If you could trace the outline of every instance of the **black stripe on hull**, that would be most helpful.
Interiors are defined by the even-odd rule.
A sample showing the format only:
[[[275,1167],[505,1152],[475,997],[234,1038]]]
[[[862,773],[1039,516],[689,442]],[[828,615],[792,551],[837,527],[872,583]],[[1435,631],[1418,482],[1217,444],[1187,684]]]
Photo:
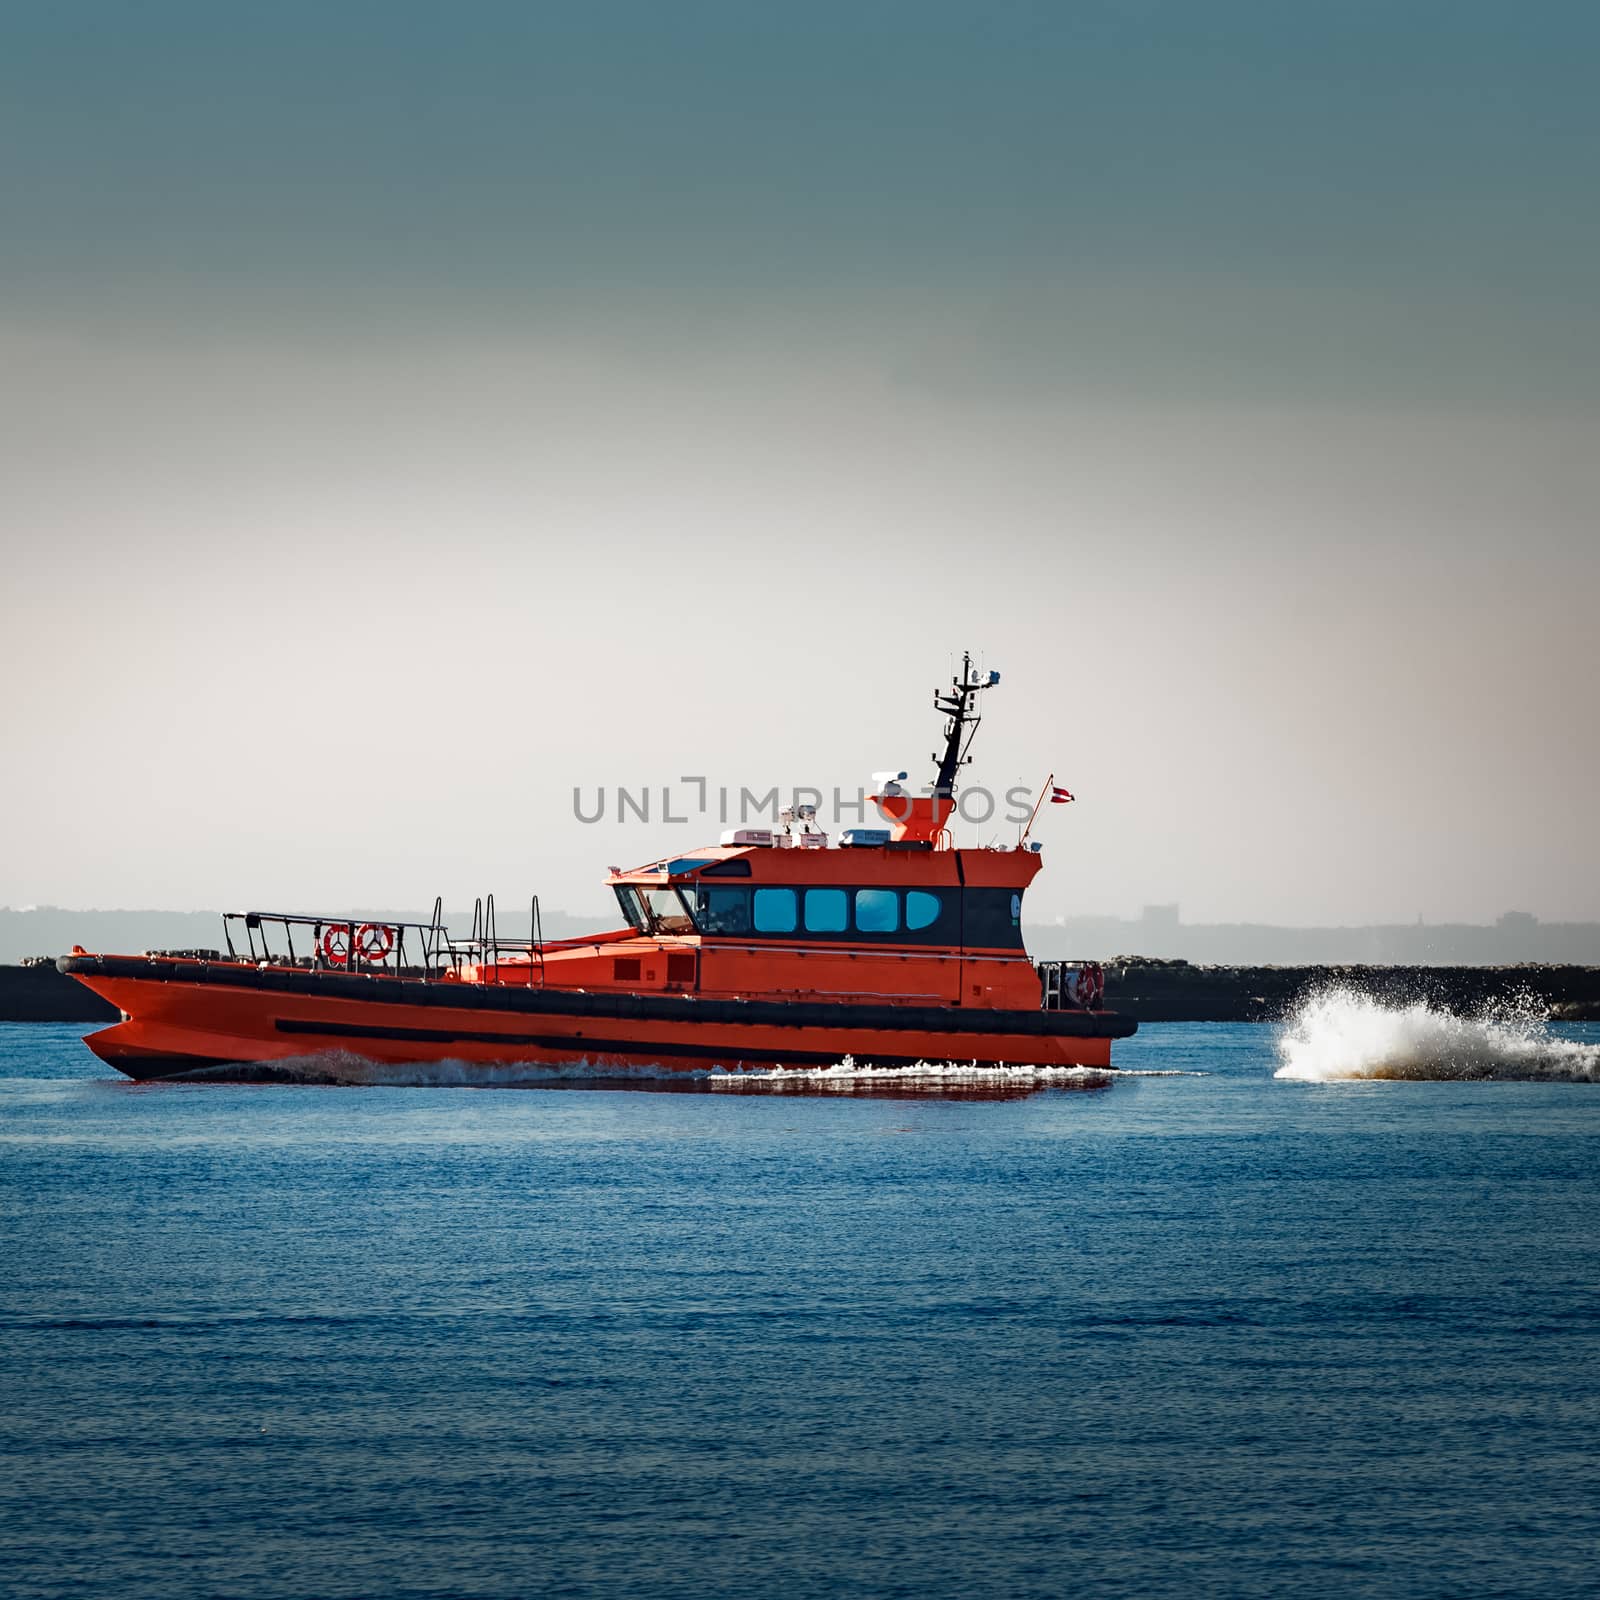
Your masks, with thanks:
[[[280,1018],[273,1023],[279,1033],[347,1039],[355,1043],[362,1040],[435,1043],[484,1043],[548,1049],[561,1052],[570,1058],[622,1056],[649,1061],[662,1057],[706,1059],[727,1065],[828,1066],[838,1063],[842,1052],[785,1048],[780,1051],[760,1051],[741,1046],[610,1038],[586,1038],[581,1035],[548,1035],[315,1022]],[[874,1066],[912,1067],[927,1061],[925,1055],[885,1055],[874,1048],[867,1057]],[[962,1064],[992,1067],[1026,1064],[1008,1061],[962,1058]]]

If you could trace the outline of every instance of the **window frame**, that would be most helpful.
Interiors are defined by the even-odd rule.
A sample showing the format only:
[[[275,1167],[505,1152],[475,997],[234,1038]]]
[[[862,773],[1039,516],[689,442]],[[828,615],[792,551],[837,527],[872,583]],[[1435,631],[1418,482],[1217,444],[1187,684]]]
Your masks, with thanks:
[[[897,886],[870,885],[856,888],[851,893],[851,928],[855,933],[868,937],[887,937],[902,934],[904,925],[903,908],[903,890]],[[893,909],[894,920],[891,926],[871,928],[862,926],[859,909],[862,895],[886,896]]]
[[[851,924],[851,891],[848,887],[832,885],[813,885],[805,888],[802,899],[801,925],[807,934],[825,936],[850,933]],[[838,896],[838,923],[822,926],[814,926],[811,921],[811,909],[813,897]]]
[[[643,935],[649,933],[650,923],[645,912],[639,886],[631,884],[614,884],[613,886],[621,911],[629,925],[636,933]]]
[[[613,884],[624,916],[635,933],[647,936],[681,936],[690,932],[703,937],[727,940],[790,940],[810,942],[894,942],[959,946],[967,936],[1002,939],[1008,948],[1020,944],[1018,930],[995,927],[1001,908],[999,891],[974,893],[949,884],[935,887],[852,883],[796,884],[728,881],[728,876],[706,882],[703,877],[683,882]],[[793,903],[793,922],[785,928],[757,927],[755,898],[768,890],[789,895]],[[807,921],[807,903],[836,893],[845,896],[846,919],[843,927],[811,927]],[[743,897],[742,919],[734,907],[725,908],[743,925],[732,928],[714,926],[710,912],[711,893]],[[911,927],[908,914],[914,895],[933,902],[934,915],[919,927]],[[673,927],[667,928],[649,897],[670,894],[683,915],[666,913]],[[862,926],[858,910],[865,895],[881,926]],[[984,914],[969,928],[969,899],[982,904]],[[776,909],[769,897],[763,900],[768,916]]]
[[[700,883],[697,887],[696,901],[697,923],[703,936],[715,938],[747,938],[752,935],[753,925],[750,886],[746,884]],[[713,926],[710,896],[715,893],[738,896],[742,909],[742,927],[734,929]]]
[[[667,884],[632,885],[638,890],[641,904],[649,920],[649,930],[652,936],[676,937],[699,932],[695,906],[691,898],[685,894],[683,885]],[[688,928],[666,927],[650,898],[658,894],[671,896],[676,899],[688,924]]]
[[[795,936],[800,927],[800,896],[795,885],[779,885],[757,884],[753,889],[751,900],[751,926],[753,934],[760,936]],[[787,928],[764,928],[760,924],[757,906],[763,894],[788,894],[791,912]]]

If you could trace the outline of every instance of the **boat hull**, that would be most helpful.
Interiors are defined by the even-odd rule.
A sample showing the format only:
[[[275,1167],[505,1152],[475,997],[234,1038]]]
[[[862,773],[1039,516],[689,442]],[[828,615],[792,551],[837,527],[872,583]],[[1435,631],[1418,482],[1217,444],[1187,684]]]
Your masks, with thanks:
[[[597,1076],[646,1068],[741,1070],[828,1066],[848,1057],[882,1066],[953,1062],[962,1064],[1108,1067],[1112,1040],[1135,1032],[1133,1019],[1106,1012],[1021,1012],[849,1002],[707,999],[689,993],[605,994],[161,959],[75,954],[57,965],[119,1008],[126,1020],[88,1036],[89,1047],[105,1062],[134,1079],[162,1078],[220,1064],[259,1063],[338,1053],[394,1064],[452,1061],[489,1067],[515,1063],[587,1067]]]

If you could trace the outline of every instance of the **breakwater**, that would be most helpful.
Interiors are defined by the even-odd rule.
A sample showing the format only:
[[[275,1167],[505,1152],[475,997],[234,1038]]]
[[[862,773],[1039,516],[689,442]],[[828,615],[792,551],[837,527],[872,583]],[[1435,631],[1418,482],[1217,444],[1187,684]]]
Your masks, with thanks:
[[[117,1008],[56,969],[53,962],[37,961],[18,966],[0,966],[0,1022],[117,1022]]]
[[[1356,965],[1243,966],[1195,964],[1137,958],[1106,963],[1106,1005],[1143,1021],[1275,1021],[1285,1017],[1306,994],[1338,987],[1394,1006],[1424,1002],[1436,1009],[1460,1015],[1474,1015],[1505,1006],[1526,1012],[1540,1009],[1552,1020],[1600,1020],[1600,967],[1545,964],[1488,966]]]
[[[41,959],[19,965],[0,965],[0,1021],[17,1022],[51,1021],[97,1023],[117,1020],[117,1009],[73,979],[57,971],[52,961]]]
[[[1141,959],[1117,959],[1106,964],[1105,1005],[1143,1022],[1182,1021],[1274,1021],[1284,1017],[1307,992],[1336,986],[1391,1003],[1425,1002],[1441,1010],[1469,1015],[1497,1006],[1540,1007],[1554,1020],[1600,1020],[1600,967],[1561,965],[1467,966],[1224,966]],[[0,1021],[69,1021],[90,1023],[116,1021],[116,1009],[45,962],[19,966],[0,966]]]

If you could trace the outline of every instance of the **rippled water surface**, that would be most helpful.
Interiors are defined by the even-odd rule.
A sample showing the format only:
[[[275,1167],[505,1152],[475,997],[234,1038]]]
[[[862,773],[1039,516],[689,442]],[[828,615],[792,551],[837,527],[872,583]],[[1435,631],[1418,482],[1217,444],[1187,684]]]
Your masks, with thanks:
[[[73,1028],[0,1025],[0,1587],[9,1597],[526,1596],[1588,1595],[1600,1587],[1600,1085],[1521,1061],[1515,1082],[1287,1080],[1273,1028],[1152,1025],[1118,1051],[1119,1066],[1179,1074],[1086,1081],[988,1101],[936,1086],[924,1095],[123,1083],[87,1054]],[[1594,1052],[1600,1028],[1573,1027],[1551,1037]]]

